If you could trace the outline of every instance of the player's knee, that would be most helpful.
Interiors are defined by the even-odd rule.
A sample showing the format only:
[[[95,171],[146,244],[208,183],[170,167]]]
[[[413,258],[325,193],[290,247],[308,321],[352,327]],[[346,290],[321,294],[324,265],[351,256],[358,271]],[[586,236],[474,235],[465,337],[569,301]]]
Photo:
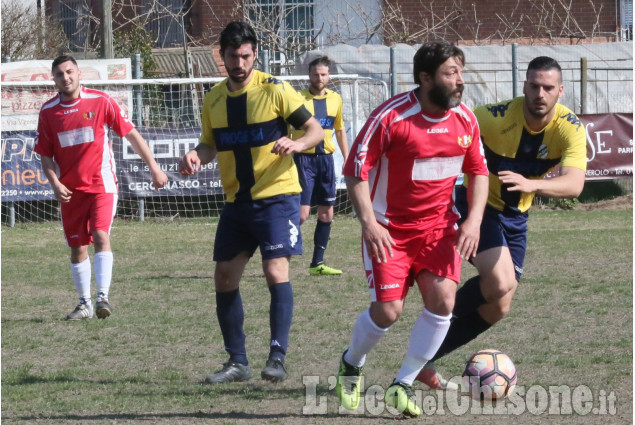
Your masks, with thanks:
[[[517,282],[514,274],[507,276],[493,276],[488,279],[483,279],[481,287],[485,299],[489,302],[499,300],[507,296],[510,292],[514,291],[517,285]]]
[[[321,222],[327,223],[331,222],[333,219],[333,213],[332,209],[330,209],[326,211],[319,212],[318,216],[318,220],[323,221]]]
[[[430,312],[436,315],[442,316],[446,316],[452,313],[454,306],[454,297],[446,297],[438,299],[434,302],[429,302],[425,304],[425,308]]]
[[[101,231],[97,231],[93,233],[93,244],[95,248],[95,252],[105,251],[110,250],[110,239],[108,233]]]
[[[489,319],[490,323],[494,323],[499,321],[509,313],[511,309],[511,302],[500,302],[492,305],[490,312]]]
[[[402,306],[397,304],[385,303],[376,303],[371,306],[370,310],[370,314],[371,318],[376,325],[382,328],[386,328],[390,326],[396,322],[401,315],[402,311]]]

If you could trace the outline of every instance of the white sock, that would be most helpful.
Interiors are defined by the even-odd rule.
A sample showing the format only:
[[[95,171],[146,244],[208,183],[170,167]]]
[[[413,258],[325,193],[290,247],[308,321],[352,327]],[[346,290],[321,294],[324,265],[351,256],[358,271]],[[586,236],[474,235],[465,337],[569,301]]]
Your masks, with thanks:
[[[348,350],[344,356],[344,360],[350,365],[360,367],[365,363],[366,356],[390,328],[382,328],[376,325],[370,316],[368,309],[359,315],[353,330],[351,341]]]
[[[89,258],[86,258],[85,260],[79,263],[71,263],[71,270],[74,283],[80,299],[80,303],[84,302],[89,305],[92,305],[91,300],[91,264]]]
[[[411,331],[409,345],[407,352],[401,367],[397,376],[396,381],[411,385],[425,364],[434,356],[441,345],[449,329],[450,325],[451,314],[447,316],[440,316],[432,313],[424,308],[422,313],[417,319]]]
[[[94,265],[98,296],[102,296],[108,300],[109,291],[111,283],[113,263],[113,253],[110,251],[101,251],[94,254]]]

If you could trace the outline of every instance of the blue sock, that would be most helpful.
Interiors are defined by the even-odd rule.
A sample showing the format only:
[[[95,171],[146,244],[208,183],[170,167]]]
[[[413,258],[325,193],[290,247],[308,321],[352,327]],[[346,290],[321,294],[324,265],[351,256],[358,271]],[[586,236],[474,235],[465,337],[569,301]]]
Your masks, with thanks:
[[[480,284],[480,277],[476,275],[465,282],[457,292],[453,314],[456,317],[462,317],[473,312],[481,305],[487,303],[481,291]]]
[[[433,358],[432,361],[436,360],[473,340],[479,335],[489,329],[492,325],[487,322],[479,315],[476,310],[466,315],[452,320],[449,330],[442,344]]]
[[[243,330],[244,316],[244,312],[239,289],[225,293],[216,292],[216,309],[218,320],[225,345],[225,349],[230,356],[230,361],[243,364],[248,366],[245,344],[245,335]]]
[[[269,358],[276,357],[284,361],[288,345],[289,335],[292,320],[293,310],[293,293],[290,281],[269,286],[269,290],[271,295],[270,312],[270,324],[271,334],[270,351]]]
[[[314,234],[314,247],[313,258],[310,267],[315,267],[324,261],[324,255],[328,242],[330,236],[331,228],[331,222],[323,222],[317,219],[317,222]]]

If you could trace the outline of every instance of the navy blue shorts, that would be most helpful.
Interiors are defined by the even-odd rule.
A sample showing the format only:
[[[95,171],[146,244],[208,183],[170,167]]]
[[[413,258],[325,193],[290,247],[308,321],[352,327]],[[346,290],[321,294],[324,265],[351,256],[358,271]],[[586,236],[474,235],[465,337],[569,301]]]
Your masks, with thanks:
[[[280,195],[264,199],[247,202],[227,203],[223,206],[215,238],[213,261],[229,261],[241,252],[246,251],[252,255],[259,245],[263,260],[302,254],[302,238],[300,230],[300,212],[299,195]]]
[[[336,201],[336,181],[334,167],[334,160],[332,154],[319,155],[307,154],[295,154],[294,158],[298,171],[300,183],[302,188],[300,205],[321,206],[334,206]]]
[[[481,252],[491,248],[505,246],[509,249],[514,265],[516,278],[519,282],[522,275],[527,242],[527,227],[528,213],[512,214],[505,214],[487,205],[484,215],[481,226],[480,240],[477,252]],[[457,222],[461,224],[467,215],[467,191],[464,186],[457,186],[455,190],[456,200],[456,206],[462,218]]]

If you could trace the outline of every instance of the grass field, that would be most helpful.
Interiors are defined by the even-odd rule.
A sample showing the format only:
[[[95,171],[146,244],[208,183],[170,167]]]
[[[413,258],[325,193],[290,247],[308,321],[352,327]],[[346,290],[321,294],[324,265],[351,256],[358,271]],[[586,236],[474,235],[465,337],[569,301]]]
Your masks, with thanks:
[[[202,383],[203,376],[217,369],[226,359],[215,313],[211,251],[216,225],[212,219],[164,223],[116,222],[112,234],[115,262],[111,301],[115,309],[110,319],[68,322],[62,320],[77,302],[59,222],[2,228],[2,422],[7,423],[66,424],[70,423],[107,424],[159,423],[174,424],[382,424],[399,418],[381,407],[382,391],[393,380],[406,349],[410,328],[422,305],[416,289],[410,294],[403,317],[368,357],[364,385],[379,391],[368,391],[363,414],[341,414],[332,384],[341,353],[348,343],[355,318],[369,304],[359,251],[359,224],[351,217],[336,217],[326,260],[345,271],[342,277],[309,277],[307,271],[311,253],[314,219],[304,224],[305,255],[292,261],[292,281],[295,293],[295,313],[287,362],[291,378],[280,384],[265,383],[258,378],[268,352],[268,294],[257,254],[250,263],[241,285],[246,315],[247,349],[255,376],[250,382],[210,386]],[[515,362],[527,402],[503,414],[471,410],[459,416],[446,407],[443,411],[428,406],[444,401],[441,392],[418,391],[430,416],[414,420],[437,424],[546,423],[569,424],[589,423],[616,424],[632,423],[633,407],[632,349],[633,345],[633,207],[624,210],[534,211],[531,216],[525,275],[517,291],[511,314],[484,335],[438,362],[439,370],[448,376],[460,374],[467,356],[480,348],[496,348],[507,352]],[[575,396],[572,413],[560,414],[556,403],[542,404],[539,398],[555,386],[568,386]],[[468,263],[463,267],[463,279],[469,278],[475,271]]]

